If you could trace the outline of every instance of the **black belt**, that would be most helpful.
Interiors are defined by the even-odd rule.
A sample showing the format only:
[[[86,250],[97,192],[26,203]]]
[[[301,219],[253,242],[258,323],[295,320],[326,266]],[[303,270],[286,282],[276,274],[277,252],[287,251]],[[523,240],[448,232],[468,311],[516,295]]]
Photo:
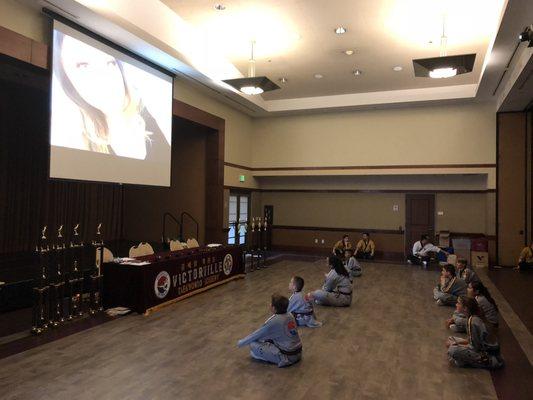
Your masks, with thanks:
[[[302,351],[302,347],[300,347],[297,349],[289,351],[285,350],[282,349],[278,347],[281,353],[288,356],[294,356],[300,354]]]
[[[338,294],[347,295],[352,295],[352,292],[347,293],[343,292],[337,291]]]
[[[304,316],[308,315],[312,315],[315,313],[312,311],[308,312],[292,312],[292,313],[295,318],[299,315],[303,315]]]

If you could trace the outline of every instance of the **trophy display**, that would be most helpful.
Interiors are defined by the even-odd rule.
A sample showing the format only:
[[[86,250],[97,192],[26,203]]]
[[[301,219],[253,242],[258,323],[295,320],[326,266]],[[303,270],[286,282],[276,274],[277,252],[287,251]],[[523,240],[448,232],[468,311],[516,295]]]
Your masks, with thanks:
[[[38,286],[33,288],[33,299],[32,322],[32,327],[31,332],[34,334],[40,334],[48,328],[48,322],[50,318],[49,313],[49,304],[50,306],[49,293],[50,289],[48,282],[47,271],[49,267],[50,257],[50,249],[46,235],[47,226],[44,226],[41,232],[41,236],[36,251],[39,256],[39,260],[41,267],[41,274]]]
[[[65,283],[63,272],[65,256],[65,251],[66,247],[64,237],[62,232],[63,228],[63,224],[58,228],[57,237],[57,243],[52,248],[54,254],[55,274],[53,278],[51,278],[52,283],[50,285],[50,316],[49,320],[52,327],[57,327],[59,324],[64,322],[64,305]]]
[[[72,267],[68,281],[68,315],[67,319],[71,320],[76,317],[81,317],[83,314],[83,272],[80,266],[83,246],[84,245],[80,238],[79,231],[79,223],[74,226],[72,239],[70,243],[70,247],[72,256]]]
[[[103,277],[101,274],[101,268],[103,261],[104,244],[102,235],[101,231],[102,223],[99,223],[97,227],[96,237],[92,244],[96,250],[96,269],[95,274],[91,275],[90,280],[91,280],[90,301],[89,312],[93,315],[98,312],[103,310],[102,296],[103,290]]]

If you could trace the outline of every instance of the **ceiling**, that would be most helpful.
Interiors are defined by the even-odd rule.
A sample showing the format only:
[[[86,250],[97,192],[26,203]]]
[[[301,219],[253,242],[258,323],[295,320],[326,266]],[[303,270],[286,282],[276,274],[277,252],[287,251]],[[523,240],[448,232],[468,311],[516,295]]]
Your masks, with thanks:
[[[282,76],[288,80],[281,89],[263,94],[264,100],[271,100],[438,87],[474,84],[479,81],[484,59],[498,26],[504,0],[313,0],[233,0],[219,1],[227,8],[220,12],[213,7],[217,1],[203,0],[160,0],[178,15],[199,30],[242,74],[246,76],[252,39],[256,41],[255,49],[257,75],[265,75],[277,83]],[[415,78],[413,72],[412,59],[438,56],[444,17],[448,55],[477,53],[474,72],[446,79]],[[344,26],[348,31],[342,35],[334,34],[334,28]],[[350,57],[342,52],[348,49],[355,50]],[[352,73],[356,68],[363,72],[358,77]],[[404,67],[399,73],[392,70],[394,66]],[[322,79],[313,78],[316,73],[323,75]]]
[[[222,0],[142,0],[132,5],[131,0],[17,0],[38,7],[46,7],[161,66],[186,80],[200,91],[252,116],[262,116],[331,111],[400,107],[413,104],[444,104],[469,101],[493,101],[496,109],[515,107],[516,100],[508,107],[503,101],[520,87],[524,103],[533,80],[524,68],[533,61],[533,49],[522,44],[510,62],[519,32],[533,21],[533,1],[525,0],[225,0],[225,10],[219,11],[213,6]],[[412,59],[438,56],[444,16],[448,55],[477,53],[473,72],[448,79],[414,78]],[[252,39],[256,42],[255,48],[257,75],[265,75],[281,85],[281,89],[258,96],[244,95],[222,81],[246,76]],[[345,35],[335,35],[334,30],[338,25],[347,28]],[[355,50],[350,57],[342,52],[348,49]],[[277,81],[282,76],[288,80],[283,85]],[[404,67],[399,73],[392,70],[394,66]],[[363,73],[356,77],[352,72],[356,68]],[[316,73],[323,75],[322,79],[313,78]]]

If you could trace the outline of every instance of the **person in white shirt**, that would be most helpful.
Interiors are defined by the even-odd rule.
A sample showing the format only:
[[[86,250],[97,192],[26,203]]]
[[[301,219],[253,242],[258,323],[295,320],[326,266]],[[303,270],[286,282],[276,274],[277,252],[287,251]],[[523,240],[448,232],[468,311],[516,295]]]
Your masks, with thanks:
[[[413,246],[412,251],[408,258],[408,263],[418,265],[425,265],[429,264],[431,252],[438,253],[442,252],[446,255],[448,255],[447,252],[432,244],[429,239],[428,235],[422,235],[420,240],[416,242]]]

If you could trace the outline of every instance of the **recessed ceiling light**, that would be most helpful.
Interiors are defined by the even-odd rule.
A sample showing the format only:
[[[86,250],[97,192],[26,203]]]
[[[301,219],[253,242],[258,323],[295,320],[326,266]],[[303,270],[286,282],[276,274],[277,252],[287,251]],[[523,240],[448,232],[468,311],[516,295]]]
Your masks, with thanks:
[[[401,66],[395,66],[392,68],[395,72],[399,72],[403,70],[403,67]]]
[[[323,75],[318,73],[316,73],[315,75],[314,73],[314,78],[318,79],[322,79],[323,77]]]
[[[353,55],[355,52],[355,51],[351,49],[346,49],[348,50],[344,50],[343,53],[349,56]]]
[[[277,80],[281,83],[287,83],[288,81],[288,79],[284,77],[280,78]]]
[[[343,34],[347,32],[347,29],[341,26],[337,27],[334,31],[335,33],[339,35]]]
[[[220,11],[224,11],[226,8],[226,6],[222,4],[215,4],[214,8],[216,9],[214,10]]]
[[[357,69],[353,71],[353,73],[355,76],[359,76],[362,75],[362,71],[358,69]]]

